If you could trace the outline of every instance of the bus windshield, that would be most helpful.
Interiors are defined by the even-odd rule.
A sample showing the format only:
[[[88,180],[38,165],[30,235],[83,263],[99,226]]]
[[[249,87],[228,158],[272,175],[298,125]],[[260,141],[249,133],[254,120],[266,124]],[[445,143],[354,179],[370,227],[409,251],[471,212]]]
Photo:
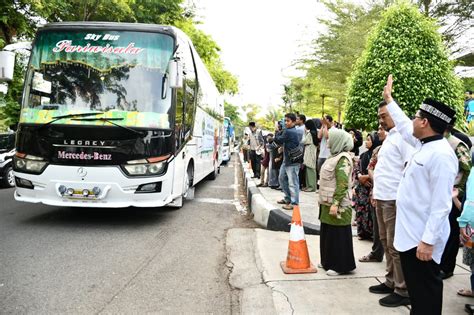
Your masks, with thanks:
[[[27,78],[26,91],[19,123],[45,124],[60,116],[93,112],[98,112],[102,118],[115,118],[114,123],[129,127],[168,129],[174,124],[171,105],[171,90],[167,86],[165,76],[168,63],[172,57],[175,39],[168,35],[156,33],[121,31],[80,31],[68,30],[66,31],[43,31],[38,34],[31,54],[31,59]],[[112,126],[103,119],[64,119],[55,120],[52,124],[95,125]]]

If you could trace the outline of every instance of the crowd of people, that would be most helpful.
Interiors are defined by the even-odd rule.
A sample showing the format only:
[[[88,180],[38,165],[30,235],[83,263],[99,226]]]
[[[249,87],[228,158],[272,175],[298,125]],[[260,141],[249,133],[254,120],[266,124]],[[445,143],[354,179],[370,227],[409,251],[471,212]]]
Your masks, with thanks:
[[[353,250],[352,225],[356,225],[358,239],[373,241],[371,252],[357,260],[362,263],[383,262],[384,256],[387,270],[384,282],[367,288],[372,293],[386,295],[378,301],[382,306],[391,307],[411,305],[411,314],[441,314],[443,294],[443,280],[452,277],[461,240],[463,246],[463,262],[471,268],[471,288],[458,290],[458,295],[474,297],[474,229],[474,175],[470,176],[472,167],[471,142],[468,136],[454,129],[455,111],[441,102],[427,98],[421,105],[413,119],[408,118],[392,97],[392,79],[389,75],[378,110],[379,130],[367,133],[364,152],[359,155],[359,149],[363,143],[362,133],[358,130],[337,128],[331,115],[326,115],[321,119],[308,119],[302,114],[287,113],[274,132],[264,136],[252,121],[249,125],[251,132],[245,136],[243,145],[244,157],[251,164],[254,177],[260,179],[259,186],[282,190],[283,198],[277,201],[287,211],[299,204],[300,190],[318,193],[320,228],[320,266],[331,277],[355,272],[356,266]],[[472,313],[474,307],[466,303],[466,310]]]

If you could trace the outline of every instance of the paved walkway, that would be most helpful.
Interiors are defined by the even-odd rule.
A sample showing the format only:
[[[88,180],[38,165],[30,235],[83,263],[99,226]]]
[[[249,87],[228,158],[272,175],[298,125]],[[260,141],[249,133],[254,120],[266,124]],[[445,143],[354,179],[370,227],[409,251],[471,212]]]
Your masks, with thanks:
[[[278,232],[259,229],[230,229],[227,235],[227,246],[229,262],[232,266],[232,271],[230,277],[231,285],[242,290],[241,303],[241,313],[246,314],[398,314],[409,314],[409,307],[386,308],[379,305],[378,300],[385,296],[369,293],[368,287],[384,281],[385,267],[385,261],[381,263],[357,263],[357,267],[353,274],[333,277],[327,276],[324,270],[320,269],[314,274],[287,275],[283,273],[280,267],[280,262],[286,259],[288,247],[289,234],[285,232]],[[465,303],[474,303],[474,299],[459,296],[455,292],[460,288],[469,287],[469,269],[461,263],[462,251],[459,252],[458,263],[453,277],[444,281],[443,314],[466,314],[463,309]],[[311,261],[316,266],[319,262],[319,236],[313,235],[306,235]],[[356,259],[370,251],[371,243],[367,241],[359,241],[354,237],[354,252]]]
[[[281,271],[280,262],[286,259],[289,236],[288,232],[277,232],[260,229],[250,230],[233,229],[228,232],[227,241],[230,261],[233,267],[230,279],[233,286],[242,289],[242,313],[247,314],[354,314],[358,313],[369,314],[409,314],[410,307],[385,308],[379,305],[378,300],[385,295],[370,294],[367,287],[384,281],[385,263],[361,263],[356,260],[369,253],[372,245],[370,241],[360,241],[354,236],[354,251],[357,267],[353,274],[344,276],[330,277],[322,270],[315,274],[295,275],[286,275]],[[470,273],[469,268],[462,264],[462,249],[460,249],[457,259],[457,265],[453,277],[444,281],[443,314],[465,314],[464,303],[474,303],[474,298],[462,297],[456,294],[457,289],[470,287],[469,277]],[[303,221],[319,226],[318,213],[317,192],[300,192],[300,205]],[[280,209],[291,217],[292,211],[284,210],[275,202],[283,197],[282,191],[259,187],[257,192],[275,209]],[[316,266],[319,262],[319,236],[306,234],[306,238],[312,263]],[[248,253],[246,262],[233,260],[233,252],[245,252],[240,246],[247,246]],[[250,260],[254,260],[255,270],[251,273]],[[255,185],[260,182],[255,179],[250,179]],[[356,227],[353,227],[353,235],[356,236]],[[243,163],[243,168],[248,170],[248,165]],[[240,282],[245,277],[246,281]]]

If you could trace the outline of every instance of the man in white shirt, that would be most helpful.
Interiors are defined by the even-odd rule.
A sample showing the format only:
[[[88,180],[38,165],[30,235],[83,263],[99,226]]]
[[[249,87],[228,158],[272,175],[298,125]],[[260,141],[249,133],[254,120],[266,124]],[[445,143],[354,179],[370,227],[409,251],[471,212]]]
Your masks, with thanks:
[[[397,212],[394,247],[399,251],[402,267],[411,301],[411,314],[442,314],[443,284],[440,273],[440,265],[441,257],[449,235],[450,229],[448,217],[451,209],[454,180],[458,172],[458,161],[451,147],[443,135],[445,130],[454,117],[455,111],[442,103],[431,99],[425,99],[412,122],[405,114],[391,96],[393,79],[389,75],[383,94],[384,100],[398,130],[405,140],[414,146],[416,150],[406,168],[400,183],[397,195]]]
[[[405,166],[411,158],[413,148],[403,140],[394,123],[387,109],[387,103],[382,102],[379,104],[378,113],[379,123],[388,133],[378,153],[377,162],[374,172],[374,181],[373,196],[376,201],[376,214],[379,231],[379,236],[383,246],[386,258],[387,270],[385,282],[381,284],[369,287],[369,292],[380,294],[389,294],[378,301],[380,304],[387,307],[395,307],[410,304],[410,301],[400,261],[400,257],[398,251],[394,248],[395,228],[397,213],[396,201],[398,188]]]

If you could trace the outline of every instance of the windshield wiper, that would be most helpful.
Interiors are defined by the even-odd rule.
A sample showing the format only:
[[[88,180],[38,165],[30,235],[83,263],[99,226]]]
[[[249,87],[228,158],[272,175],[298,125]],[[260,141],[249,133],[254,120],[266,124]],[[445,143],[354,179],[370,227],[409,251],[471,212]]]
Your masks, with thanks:
[[[105,112],[93,112],[89,113],[77,113],[65,115],[57,116],[51,118],[54,118],[50,121],[44,124],[40,127],[40,129],[53,123],[59,120],[67,118],[83,117],[92,116],[100,114],[102,114]]]
[[[114,123],[113,121],[117,121],[124,120],[124,118],[120,118],[120,117],[115,118],[111,117],[112,118],[102,117],[96,117],[92,118],[76,118],[71,120],[76,121],[102,121],[107,122],[113,125],[124,129],[128,131],[132,132],[141,136],[141,137],[145,137],[146,136],[146,132],[145,134],[142,132]]]

